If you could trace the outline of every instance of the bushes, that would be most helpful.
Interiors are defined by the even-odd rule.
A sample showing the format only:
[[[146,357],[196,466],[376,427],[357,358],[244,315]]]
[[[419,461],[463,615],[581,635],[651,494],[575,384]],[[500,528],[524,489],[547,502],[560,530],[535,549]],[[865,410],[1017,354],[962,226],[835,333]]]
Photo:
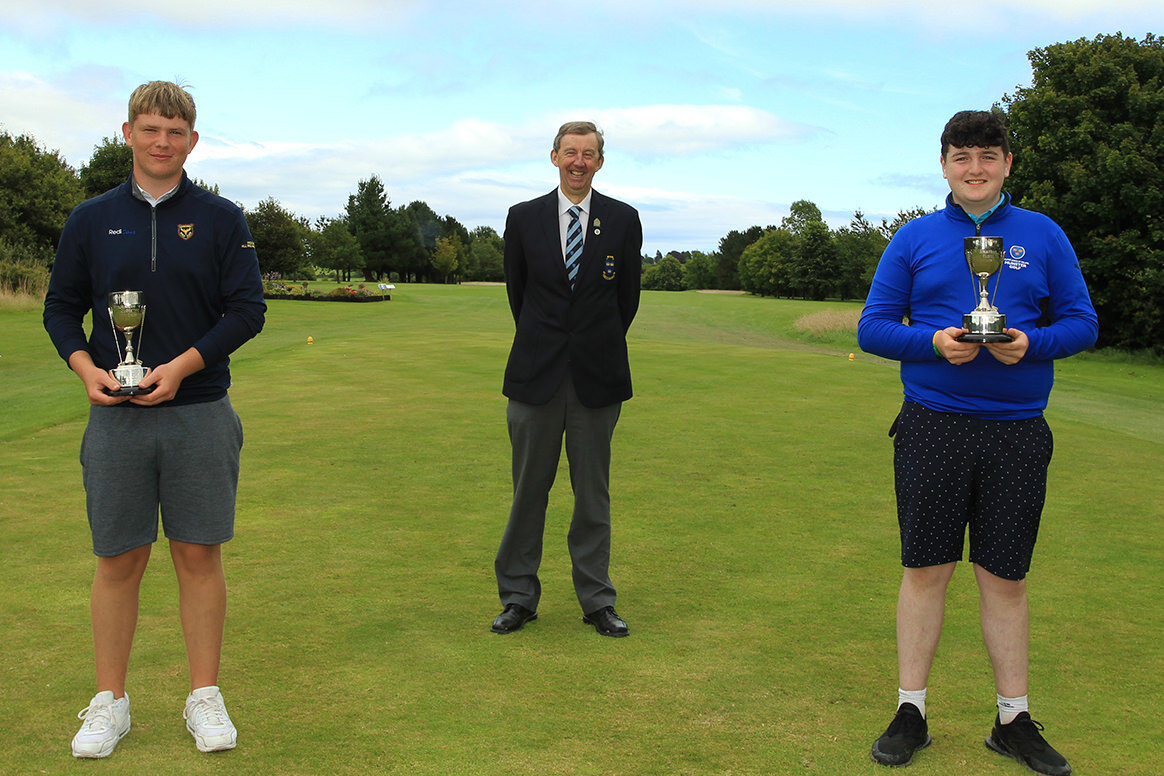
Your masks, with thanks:
[[[662,258],[659,263],[646,269],[641,281],[641,287],[645,290],[685,291],[684,271],[682,265],[674,256],[669,255]]]
[[[373,289],[360,282],[357,286],[346,285],[328,289],[311,288],[309,282],[293,283],[282,280],[276,273],[270,273],[263,278],[264,299],[291,300],[332,301],[365,302],[390,300],[391,296],[382,289]]]
[[[5,239],[0,239],[0,291],[42,297],[47,290],[49,279],[48,267],[52,260],[52,253],[46,248],[33,247],[22,243],[15,243]]]

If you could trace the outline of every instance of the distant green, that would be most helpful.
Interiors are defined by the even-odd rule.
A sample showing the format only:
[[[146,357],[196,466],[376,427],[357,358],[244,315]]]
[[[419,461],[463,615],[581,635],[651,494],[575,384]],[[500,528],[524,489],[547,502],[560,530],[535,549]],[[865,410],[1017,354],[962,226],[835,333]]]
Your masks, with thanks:
[[[858,352],[852,331],[810,339],[793,326],[806,313],[860,306],[701,293],[646,292],[629,340],[636,397],[626,404],[614,440],[612,573],[632,636],[606,640],[582,623],[570,584],[565,541],[570,505],[565,458],[551,499],[539,619],[517,634],[496,637],[487,628],[499,610],[491,564],[507,513],[511,484],[501,379],[513,327],[502,287],[411,285],[397,288],[390,303],[359,305],[272,301],[265,331],[235,355],[231,397],[246,430],[236,535],[225,551],[231,598],[221,685],[240,732],[238,750],[213,756],[196,752],[180,718],[187,683],[169,555],[159,546],[146,578],[130,679],[134,728],[107,763],[74,763],[68,744],[93,687],[87,598],[93,568],[77,454],[87,410],[81,387],[54,352],[36,312],[0,312],[0,541],[8,551],[0,608],[4,773],[228,774],[740,775],[889,773],[869,760],[869,746],[891,718],[896,696],[893,613],[900,576],[888,429],[901,399],[896,365]],[[1059,363],[1048,416],[1056,441],[1049,494],[1032,574],[1032,712],[1081,776],[1156,773],[1164,759],[1164,727],[1157,710],[1164,693],[1164,541],[1164,367],[1077,357]],[[951,585],[946,628],[929,689],[932,747],[917,756],[909,774],[1020,774],[1026,771],[982,746],[994,715],[994,692],[979,630],[973,576],[961,568]]]

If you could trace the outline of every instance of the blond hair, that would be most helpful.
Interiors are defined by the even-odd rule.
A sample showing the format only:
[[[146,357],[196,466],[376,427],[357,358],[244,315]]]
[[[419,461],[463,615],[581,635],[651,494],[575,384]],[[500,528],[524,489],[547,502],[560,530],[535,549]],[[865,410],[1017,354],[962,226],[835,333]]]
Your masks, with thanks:
[[[172,82],[162,81],[151,81],[136,88],[129,100],[128,118],[131,126],[139,115],[144,114],[156,113],[168,119],[179,118],[187,121],[191,130],[195,127],[196,111],[194,100],[184,87]]]

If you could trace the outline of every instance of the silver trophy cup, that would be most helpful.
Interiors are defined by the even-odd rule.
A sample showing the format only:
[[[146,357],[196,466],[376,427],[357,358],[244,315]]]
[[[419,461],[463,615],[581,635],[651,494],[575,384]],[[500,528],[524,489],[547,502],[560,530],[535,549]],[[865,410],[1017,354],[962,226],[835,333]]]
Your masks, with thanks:
[[[108,312],[114,331],[114,337],[120,356],[122,352],[118,331],[122,334],[125,340],[124,356],[120,362],[111,372],[122,386],[120,390],[107,392],[114,396],[137,395],[152,391],[153,386],[143,389],[138,386],[149,370],[135,356],[133,344],[134,335],[137,334],[139,350],[146,309],[144,292],[136,291],[120,291],[108,294]]]
[[[964,238],[965,257],[971,272],[978,281],[976,292],[979,300],[976,308],[963,316],[963,327],[968,331],[955,339],[960,341],[983,343],[1013,341],[1012,337],[1006,334],[1006,316],[998,311],[991,302],[987,288],[990,276],[1001,272],[1003,266],[1004,246],[1002,237],[977,236]],[[995,299],[998,292],[999,278],[995,285]]]

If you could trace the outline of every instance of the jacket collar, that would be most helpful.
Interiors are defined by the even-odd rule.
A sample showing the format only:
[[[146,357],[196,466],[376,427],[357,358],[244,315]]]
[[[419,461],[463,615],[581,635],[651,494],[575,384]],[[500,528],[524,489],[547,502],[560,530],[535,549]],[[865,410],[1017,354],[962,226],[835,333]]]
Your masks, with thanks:
[[[135,181],[132,171],[127,180],[126,185],[131,196],[137,200],[155,207],[178,197],[185,193],[191,184],[188,177],[187,173],[183,170],[181,179],[177,186],[155,201],[151,200]]]
[[[1002,191],[1002,201],[994,207],[992,212],[980,223],[976,222],[961,206],[954,202],[951,193],[946,196],[946,207],[945,211],[950,218],[961,221],[963,220],[980,227],[986,223],[997,220],[1010,208],[1012,198],[1008,192]]]

